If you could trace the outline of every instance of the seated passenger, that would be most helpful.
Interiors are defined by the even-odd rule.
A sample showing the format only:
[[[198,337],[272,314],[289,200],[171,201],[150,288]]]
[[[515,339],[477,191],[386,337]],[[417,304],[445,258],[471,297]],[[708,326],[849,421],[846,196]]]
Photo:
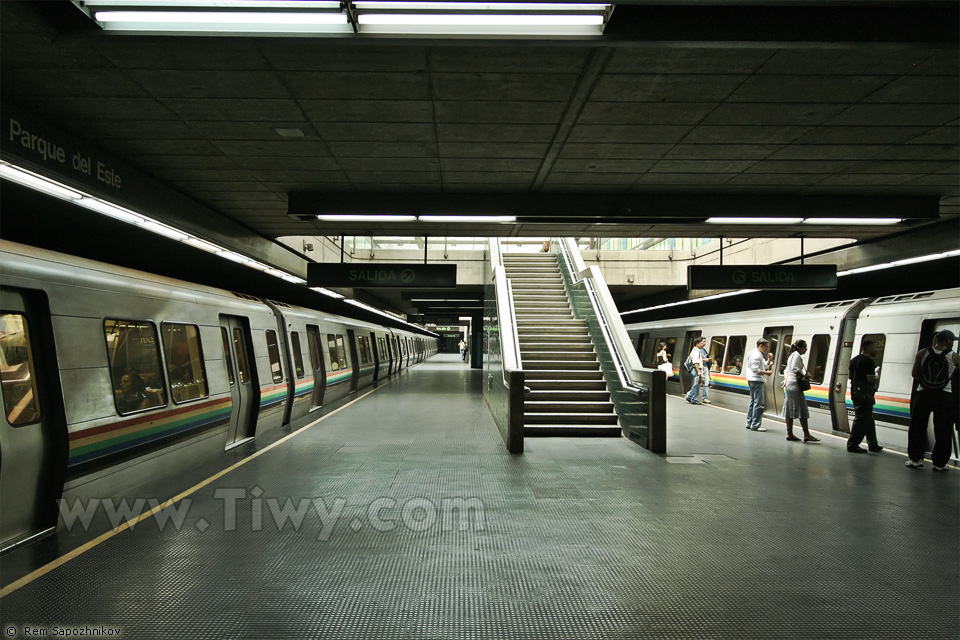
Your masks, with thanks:
[[[742,356],[735,356],[732,364],[728,367],[727,372],[732,374],[739,375],[742,369]]]
[[[121,378],[120,383],[120,387],[117,393],[116,404],[119,412],[122,413],[132,412],[145,407],[147,403],[146,389],[146,385],[139,373],[132,369],[128,369]]]

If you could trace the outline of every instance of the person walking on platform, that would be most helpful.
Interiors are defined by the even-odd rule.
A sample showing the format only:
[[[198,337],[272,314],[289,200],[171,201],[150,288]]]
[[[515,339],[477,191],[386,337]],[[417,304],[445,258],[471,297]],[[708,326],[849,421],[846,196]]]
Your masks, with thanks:
[[[757,347],[746,354],[743,370],[748,384],[750,397],[746,417],[746,428],[755,431],[767,431],[761,425],[763,413],[765,408],[765,391],[764,376],[770,376],[772,372],[768,365],[765,355],[769,349],[769,341],[760,337],[756,342]]]
[[[693,347],[688,358],[690,365],[689,372],[692,377],[692,385],[685,397],[686,401],[691,404],[697,405],[701,404],[700,399],[700,386],[703,373],[703,360],[701,348],[706,344],[706,338],[698,338]]]
[[[806,370],[801,356],[807,352],[807,343],[803,340],[798,340],[790,346],[790,353],[784,371],[784,388],[785,396],[782,413],[786,423],[787,441],[800,441],[800,438],[793,434],[793,419],[799,419],[803,434],[803,443],[819,442],[820,440],[810,434],[808,426],[809,412],[803,390],[800,386],[800,378],[806,376]]]
[[[850,360],[848,369],[851,386],[851,397],[854,407],[854,420],[847,443],[847,451],[853,453],[866,453],[867,449],[862,448],[860,444],[866,436],[869,452],[878,453],[884,449],[878,443],[873,410],[877,385],[876,366],[873,358],[877,353],[877,347],[875,342],[871,340],[864,340],[861,345],[861,354]]]
[[[911,419],[908,432],[908,459],[904,465],[917,469],[923,467],[923,457],[926,446],[926,431],[931,412],[933,416],[935,442],[931,454],[934,471],[945,471],[951,450],[951,429],[953,422],[953,405],[951,377],[960,364],[960,356],[951,349],[956,338],[951,330],[943,329],[935,335],[933,347],[921,350],[916,357],[912,372],[916,391],[911,404]]]
[[[461,339],[458,344],[461,360],[464,361],[466,360],[466,346],[465,340]]]

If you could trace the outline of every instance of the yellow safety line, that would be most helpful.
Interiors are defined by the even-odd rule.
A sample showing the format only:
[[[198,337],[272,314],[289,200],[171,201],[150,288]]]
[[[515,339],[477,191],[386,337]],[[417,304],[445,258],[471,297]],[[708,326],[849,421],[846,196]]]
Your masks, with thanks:
[[[4,597],[44,575],[50,572],[145,519],[185,498],[237,468],[256,458],[286,441],[303,433],[317,424],[387,385],[382,385],[358,397],[344,405],[319,418],[315,421],[271,444],[242,460],[226,468],[170,499],[133,519],[128,521],[54,560],[0,589],[0,598]]]

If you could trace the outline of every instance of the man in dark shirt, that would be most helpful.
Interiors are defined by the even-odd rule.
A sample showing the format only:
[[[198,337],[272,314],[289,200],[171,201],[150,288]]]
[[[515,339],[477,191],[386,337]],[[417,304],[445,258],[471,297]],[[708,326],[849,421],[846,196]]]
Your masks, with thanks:
[[[860,444],[866,436],[870,452],[877,453],[884,449],[878,443],[873,412],[877,379],[873,357],[877,352],[877,347],[874,341],[864,340],[861,346],[861,354],[851,360],[849,364],[849,378],[851,382],[851,396],[854,407],[855,416],[847,444],[847,451],[853,453],[866,453],[867,449],[862,448]]]

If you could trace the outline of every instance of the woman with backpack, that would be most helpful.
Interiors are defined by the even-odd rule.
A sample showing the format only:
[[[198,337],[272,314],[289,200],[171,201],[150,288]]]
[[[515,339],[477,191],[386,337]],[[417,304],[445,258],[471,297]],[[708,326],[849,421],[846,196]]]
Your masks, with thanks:
[[[935,335],[933,347],[924,349],[917,353],[912,372],[916,390],[911,407],[911,420],[908,433],[908,459],[904,465],[911,468],[918,469],[923,467],[923,456],[926,446],[926,430],[931,412],[933,416],[935,442],[931,454],[934,471],[945,471],[951,453],[953,413],[953,404],[951,378],[960,363],[960,356],[951,349],[956,338],[951,330],[943,329]]]

